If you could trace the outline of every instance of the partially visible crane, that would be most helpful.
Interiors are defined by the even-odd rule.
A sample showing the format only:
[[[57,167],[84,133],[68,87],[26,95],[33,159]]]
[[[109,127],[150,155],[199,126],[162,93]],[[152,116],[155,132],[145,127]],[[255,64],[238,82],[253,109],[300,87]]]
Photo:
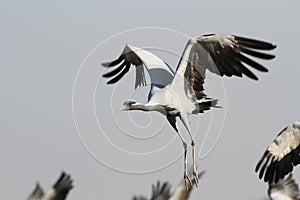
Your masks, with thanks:
[[[193,190],[193,186],[195,183],[195,178],[192,183],[192,186],[187,189],[189,190],[186,189],[185,182],[184,178],[174,190],[172,193],[170,192],[171,188],[171,183],[170,185],[167,181],[162,183],[159,181],[158,180],[155,186],[153,183],[152,188],[152,193],[150,198],[148,198],[144,196],[135,196],[134,195],[133,200],[188,200],[191,192]],[[199,179],[202,177],[205,172],[203,170],[202,172],[198,174]]]
[[[293,167],[300,163],[300,122],[294,122],[283,129],[265,151],[263,155],[257,164],[255,170],[257,173],[259,170],[259,178],[263,178],[265,182],[273,183],[277,183],[280,179],[284,178],[284,176],[293,171]]]
[[[34,189],[27,199],[28,200],[65,200],[69,192],[73,187],[73,181],[70,176],[64,172],[62,172],[60,176],[54,185],[45,192],[43,190],[38,182],[37,181],[36,185]]]
[[[292,174],[289,174],[288,176],[283,179],[280,179],[276,184],[274,183],[269,184],[268,194],[270,199],[271,200],[299,200],[299,189],[298,185],[292,177]]]

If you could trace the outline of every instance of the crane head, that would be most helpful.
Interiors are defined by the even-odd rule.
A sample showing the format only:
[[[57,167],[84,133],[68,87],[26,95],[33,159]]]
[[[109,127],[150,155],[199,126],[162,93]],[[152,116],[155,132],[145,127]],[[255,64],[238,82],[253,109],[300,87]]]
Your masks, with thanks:
[[[123,104],[123,106],[118,110],[120,111],[124,111],[133,109],[132,108],[132,106],[136,104],[136,101],[132,100],[127,100],[129,101],[125,101]]]

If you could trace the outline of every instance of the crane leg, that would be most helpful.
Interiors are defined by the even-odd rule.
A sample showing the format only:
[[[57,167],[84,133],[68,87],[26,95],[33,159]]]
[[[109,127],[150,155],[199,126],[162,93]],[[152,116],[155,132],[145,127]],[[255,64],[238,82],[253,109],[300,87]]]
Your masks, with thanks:
[[[192,135],[188,124],[188,120],[186,116],[182,116],[181,114],[180,118],[187,130],[191,139],[192,152],[193,160],[193,174],[195,182],[196,187],[198,187],[199,180],[197,171],[196,158],[196,150],[194,137]]]
[[[192,186],[192,182],[188,175],[187,168],[187,144],[183,137],[178,130],[177,126],[176,125],[176,117],[175,115],[167,114],[167,118],[169,122],[179,136],[182,142],[184,150],[184,174],[185,186],[187,190]]]
[[[199,180],[197,171],[196,162],[196,158],[195,147],[195,143],[193,138],[192,137],[192,141],[191,143],[192,147],[193,161],[193,176],[194,174],[195,184],[197,188],[198,186]]]
[[[182,142],[184,150],[184,177],[186,189],[187,190],[192,186],[192,182],[188,175],[187,168],[187,144],[186,142],[180,133],[177,130],[177,133],[179,136]]]

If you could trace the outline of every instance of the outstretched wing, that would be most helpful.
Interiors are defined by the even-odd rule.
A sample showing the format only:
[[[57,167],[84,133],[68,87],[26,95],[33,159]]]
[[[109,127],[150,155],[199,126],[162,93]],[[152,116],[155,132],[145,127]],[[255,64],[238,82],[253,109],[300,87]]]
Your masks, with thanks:
[[[44,194],[43,190],[42,189],[39,184],[40,183],[36,183],[36,185],[34,189],[27,199],[30,200],[41,200]]]
[[[162,185],[160,181],[158,181],[156,185],[152,185],[152,195],[150,199],[151,200],[168,200],[170,196],[170,191],[171,185],[167,182],[163,182]]]
[[[273,183],[269,184],[268,194],[270,199],[271,200],[280,200],[284,199],[289,200],[298,200],[299,198],[299,188],[297,184],[293,178],[291,173],[289,176],[283,179],[280,179],[278,183]]]
[[[206,70],[221,76],[236,76],[241,77],[245,75],[254,80],[258,80],[257,76],[246,67],[247,65],[259,71],[266,72],[268,71],[268,69],[245,55],[249,55],[261,59],[269,60],[274,58],[274,56],[261,51],[266,50],[273,50],[276,46],[270,43],[265,42],[233,35],[227,35],[211,34],[209,35],[204,35],[188,41],[178,66],[174,80],[176,79],[176,76],[185,77],[185,84],[189,84],[191,96],[191,98],[201,99],[205,97],[203,85],[204,83]]]
[[[168,182],[164,182],[162,183],[159,181],[158,180],[155,186],[153,183],[152,188],[152,192],[150,200],[168,200],[170,196],[170,190],[171,186]],[[133,200],[147,200],[149,199],[144,196],[140,195],[141,196],[133,196]]]
[[[262,156],[255,169],[257,173],[259,170],[259,179],[264,177],[264,181],[270,183],[277,182],[286,175],[293,170],[293,166],[295,166],[300,163],[300,122],[296,122],[289,125],[283,130],[279,134],[275,139],[269,146]]]
[[[73,187],[73,181],[70,176],[64,172],[62,172],[61,175],[57,181],[45,194],[43,198],[43,200],[65,200],[69,192]]]
[[[135,88],[146,85],[146,79],[145,77],[144,66],[148,72],[150,76],[151,81],[151,85],[158,88],[162,88],[171,82],[173,78],[174,74],[173,70],[162,60],[152,53],[144,49],[132,46],[126,45],[121,55],[115,60],[111,62],[101,64],[105,67],[111,67],[119,65],[118,67],[111,71],[103,75],[103,77],[112,78],[106,83],[111,84],[118,82],[129,70],[132,65],[134,65],[136,69],[136,73]]]

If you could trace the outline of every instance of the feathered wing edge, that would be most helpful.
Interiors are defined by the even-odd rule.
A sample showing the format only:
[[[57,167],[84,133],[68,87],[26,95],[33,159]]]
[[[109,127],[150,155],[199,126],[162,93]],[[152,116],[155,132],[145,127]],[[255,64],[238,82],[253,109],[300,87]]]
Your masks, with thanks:
[[[129,71],[131,64],[135,65],[136,67],[136,76],[135,89],[139,86],[145,86],[146,84],[146,80],[144,70],[144,64],[142,61],[136,54],[127,44],[119,57],[117,59],[110,62],[102,63],[102,66],[107,67],[113,67],[119,65],[118,67],[111,71],[104,74],[103,73],[103,77],[108,78],[112,78],[106,83],[109,84],[113,84],[117,82]]]
[[[170,195],[170,193],[171,185],[166,181],[167,182],[163,182],[157,181],[156,185],[154,184],[152,184],[152,192],[150,200],[158,200],[169,199]],[[147,200],[147,198],[145,196],[139,195],[140,196],[134,195],[132,199],[135,200]]]
[[[156,185],[153,184],[152,187],[152,195],[150,199],[150,200],[165,199],[169,199],[170,195],[170,192],[171,186],[168,182],[164,182],[162,183],[159,181],[158,180]]]
[[[63,171],[61,174],[61,175],[57,181],[53,186],[53,187],[56,192],[57,196],[57,200],[61,200],[65,199],[69,192],[73,187],[73,180],[72,180],[70,175],[67,174]]]
[[[148,71],[151,79],[151,84],[164,86],[169,83],[170,83],[173,77],[174,73],[167,63],[162,60],[151,52],[147,50],[132,46],[126,45],[123,51],[119,57],[115,60],[106,63],[102,63],[102,66],[109,68],[119,65],[118,67],[111,71],[104,74],[103,73],[103,77],[108,78],[112,78],[106,84],[112,84],[118,82],[129,70],[132,64],[136,69],[136,73],[135,88],[146,85],[145,71],[144,68]]]
[[[204,35],[188,41],[178,64],[175,77],[178,73],[185,77],[185,88],[188,88],[194,101],[205,98],[207,96],[204,92],[204,84],[206,76],[206,69],[211,72],[220,76],[236,76],[241,77],[245,75],[254,80],[258,80],[257,76],[247,67],[251,67],[262,72],[268,72],[268,69],[259,63],[246,56],[248,55],[257,58],[267,60],[275,58],[275,56],[264,52],[276,48],[276,45],[266,42],[233,35],[227,35],[212,34],[208,35]]]
[[[257,76],[246,67],[243,63],[259,71],[264,72],[268,72],[268,69],[259,63],[248,57],[246,55],[261,59],[268,60],[275,58],[275,56],[261,51],[267,51],[275,49],[277,46],[267,42],[233,35],[226,35],[212,34],[208,35],[201,36],[195,39],[198,44],[200,45],[198,49],[204,55],[208,54],[207,61],[205,58],[201,57],[203,59],[202,64],[206,64],[206,68],[213,73],[215,73],[221,76],[233,76],[233,75],[241,77],[244,74],[250,78],[256,80],[258,80]],[[207,53],[203,53],[204,49]]]
[[[42,198],[44,194],[44,192],[40,186],[39,182],[37,182],[34,189],[27,199],[30,200],[38,200]]]
[[[263,178],[264,182],[276,183],[286,175],[294,170],[292,168],[300,163],[300,141],[299,128],[295,124],[291,124],[283,129],[269,146],[257,164],[255,168],[255,172],[259,172],[259,179]],[[298,131],[297,133],[294,131]]]
[[[246,55],[261,59],[268,60],[275,58],[275,56],[261,51],[267,51],[275,49],[277,46],[267,42],[233,35],[226,35],[212,34],[201,36],[189,41],[189,43],[194,43],[194,46],[189,58],[189,62],[192,63],[192,67],[195,67],[202,76],[202,79],[205,79],[205,70],[207,69],[211,72],[217,74],[221,76],[235,76],[242,77],[243,74],[254,80],[258,80],[257,76],[247,68],[244,64],[246,64],[251,67],[259,71],[264,72],[268,72],[268,69],[259,63],[248,57]]]

